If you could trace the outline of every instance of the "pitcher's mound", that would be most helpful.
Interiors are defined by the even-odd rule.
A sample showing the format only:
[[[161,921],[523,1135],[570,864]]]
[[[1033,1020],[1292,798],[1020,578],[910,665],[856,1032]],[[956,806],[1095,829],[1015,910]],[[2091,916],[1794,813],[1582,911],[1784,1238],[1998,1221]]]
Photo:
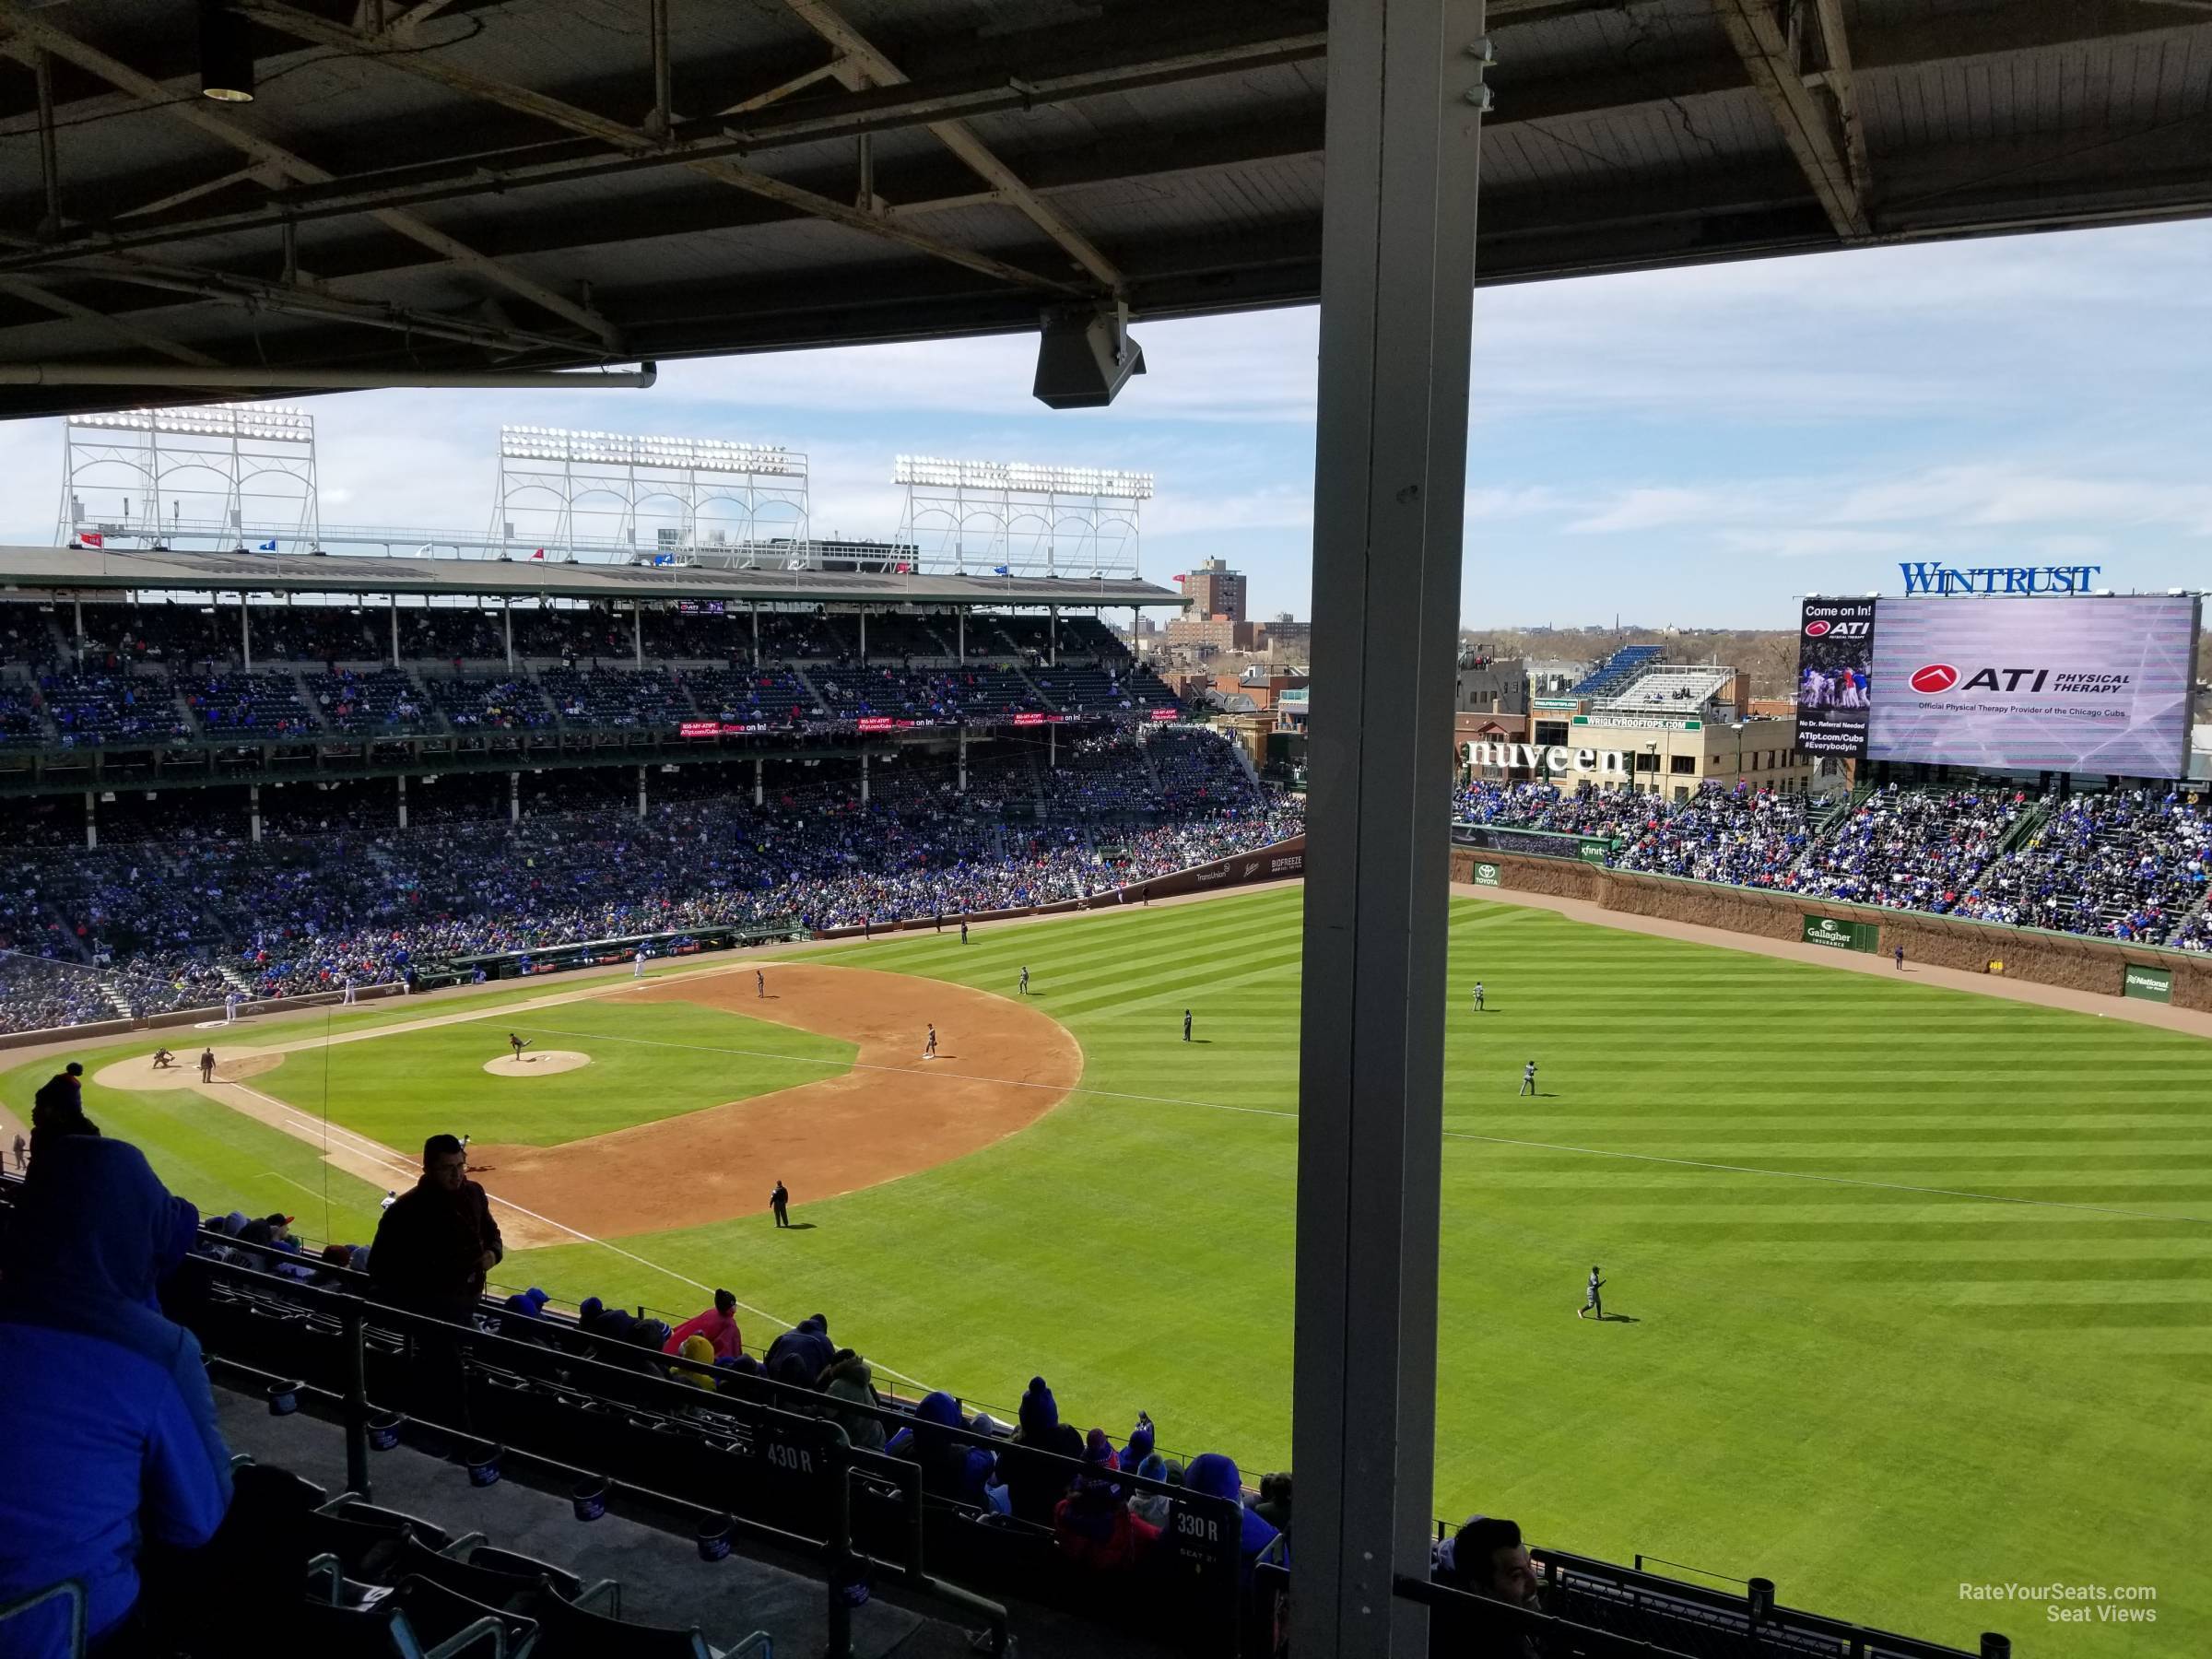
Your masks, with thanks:
[[[482,1068],[487,1072],[499,1077],[530,1077],[549,1076],[576,1069],[591,1064],[591,1055],[576,1051],[531,1049],[524,1052],[521,1056],[504,1055],[487,1062]]]

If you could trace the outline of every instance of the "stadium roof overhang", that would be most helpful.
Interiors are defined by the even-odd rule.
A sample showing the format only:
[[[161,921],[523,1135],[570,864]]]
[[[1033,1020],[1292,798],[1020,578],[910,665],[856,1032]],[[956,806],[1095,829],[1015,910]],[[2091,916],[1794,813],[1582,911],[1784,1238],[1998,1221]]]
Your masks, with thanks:
[[[280,555],[179,551],[117,551],[29,547],[0,549],[0,599],[123,590],[143,593],[360,594],[664,602],[698,599],[741,603],[959,606],[1062,606],[1071,608],[1181,606],[1181,594],[1138,579],[1039,578],[641,566],[559,561]]]
[[[253,100],[219,104],[201,96],[194,0],[0,0],[0,53],[41,72],[0,75],[0,416],[560,369],[802,346],[1037,329],[1044,314],[1126,304],[1135,320],[1310,301],[1319,295],[1327,8],[1320,0],[812,0],[672,6],[655,0],[226,0],[251,19]],[[2212,204],[2212,8],[2178,0],[1488,0],[1494,105],[1485,122],[1478,280],[1502,282],[1922,239],[2203,214]]]

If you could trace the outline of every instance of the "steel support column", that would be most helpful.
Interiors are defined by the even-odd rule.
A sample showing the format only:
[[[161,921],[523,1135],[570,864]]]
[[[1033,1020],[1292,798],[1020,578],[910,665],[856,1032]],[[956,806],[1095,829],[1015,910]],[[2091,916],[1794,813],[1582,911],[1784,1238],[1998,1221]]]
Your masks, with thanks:
[[[958,794],[964,797],[968,792],[968,733],[964,726],[959,733],[958,745]]]
[[[754,759],[753,773],[752,805],[757,808],[762,806],[764,797],[763,782],[763,762],[759,757]]]
[[[641,821],[648,817],[648,794],[647,768],[641,764],[637,770],[637,815]]]
[[[869,756],[865,750],[860,757],[860,802],[865,806],[870,802],[870,764]]]
[[[509,812],[511,824],[519,824],[520,817],[520,772],[512,772],[508,774],[509,780]]]
[[[250,841],[253,844],[260,844],[263,840],[263,820],[261,806],[261,785],[253,783],[249,788],[249,806]]]
[[[242,592],[241,595],[241,666],[244,671],[251,672],[253,668],[251,648],[248,596]]]
[[[633,655],[635,666],[641,669],[644,666],[641,632],[641,606],[638,602],[632,601],[633,628]]]
[[[404,830],[408,827],[406,777],[403,774],[396,777],[396,828]]]
[[[1447,926],[1449,743],[1460,595],[1477,179],[1483,67],[1484,0],[1332,0],[1329,40],[1313,562],[1313,674],[1333,688],[1325,718],[1312,723],[1309,845],[1332,879],[1306,890],[1300,1090],[1293,1459],[1300,1494],[1291,1650],[1347,1659],[1415,1659],[1428,1653],[1426,1610],[1393,1597],[1394,1573],[1426,1576],[1432,1505],[1441,1098]]]
[[[514,666],[514,656],[512,623],[512,605],[510,596],[502,596],[502,629],[506,665],[511,669]]]
[[[397,615],[397,596],[395,592],[389,595],[389,615],[391,658],[393,667],[398,670],[401,661],[401,650]]]
[[[85,817],[85,845],[88,851],[97,850],[98,841],[96,808],[96,794],[92,791],[86,791],[83,795]]]

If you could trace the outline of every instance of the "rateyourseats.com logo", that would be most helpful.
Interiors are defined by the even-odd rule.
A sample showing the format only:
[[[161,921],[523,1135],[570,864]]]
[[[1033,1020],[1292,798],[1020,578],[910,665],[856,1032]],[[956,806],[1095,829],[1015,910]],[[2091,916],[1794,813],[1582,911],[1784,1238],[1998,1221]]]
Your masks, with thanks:
[[[2158,1591],[2151,1585],[2046,1583],[1959,1583],[1959,1600],[1979,1603],[2003,1603],[2042,1607],[2044,1622],[2051,1624],[2156,1624]]]

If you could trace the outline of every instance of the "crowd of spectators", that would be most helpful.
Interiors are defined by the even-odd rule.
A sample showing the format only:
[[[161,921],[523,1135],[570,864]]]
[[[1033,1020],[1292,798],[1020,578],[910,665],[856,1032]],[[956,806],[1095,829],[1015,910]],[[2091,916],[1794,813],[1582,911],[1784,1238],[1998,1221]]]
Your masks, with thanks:
[[[2208,870],[2212,870],[2212,815],[2172,792],[2138,789],[2074,796],[2055,804],[2028,841],[1993,864],[1955,907],[1959,913],[1975,918],[2141,942],[2191,944],[2201,931],[2201,920],[2191,916],[2206,897]],[[2187,939],[2168,937],[2187,921],[2198,922]]]
[[[755,806],[741,768],[687,784],[666,777],[640,817],[632,780],[581,773],[535,779],[524,816],[511,822],[502,791],[455,779],[447,791],[418,789],[411,828],[400,829],[388,784],[266,794],[263,841],[254,843],[240,824],[186,821],[148,829],[149,839],[95,850],[25,846],[0,888],[0,937],[22,938],[30,953],[105,971],[112,1002],[145,1012],[218,1003],[234,982],[257,998],[392,982],[455,958],[713,927],[795,924],[822,929],[1080,900],[1297,833],[1300,806],[1244,786],[1217,797],[1184,782],[1162,792],[1139,745],[1125,738],[1099,747],[1081,773],[1103,808],[1075,823],[1039,826],[1037,778],[1054,776],[1025,752],[975,762],[965,796],[948,765],[877,765],[862,802],[855,765],[827,761],[807,774],[820,781],[772,790]]]
[[[1999,843],[2030,803],[2026,792],[2006,787],[1911,791],[1893,783],[1876,790],[1854,806],[1846,821],[1825,835],[1790,872],[1783,886],[1802,894],[1892,908],[1951,913],[1997,852]]]
[[[1772,888],[1785,886],[1791,871],[1809,845],[1820,808],[1807,796],[1709,784],[1683,804],[1651,804],[1649,819],[1640,828],[1625,833],[1610,862],[1615,867],[1741,886]]]
[[[1453,810],[1455,821],[1618,839],[1641,830],[1667,810],[1657,797],[1621,791],[1563,791],[1546,782],[1502,782],[1477,781],[1455,790]]]

